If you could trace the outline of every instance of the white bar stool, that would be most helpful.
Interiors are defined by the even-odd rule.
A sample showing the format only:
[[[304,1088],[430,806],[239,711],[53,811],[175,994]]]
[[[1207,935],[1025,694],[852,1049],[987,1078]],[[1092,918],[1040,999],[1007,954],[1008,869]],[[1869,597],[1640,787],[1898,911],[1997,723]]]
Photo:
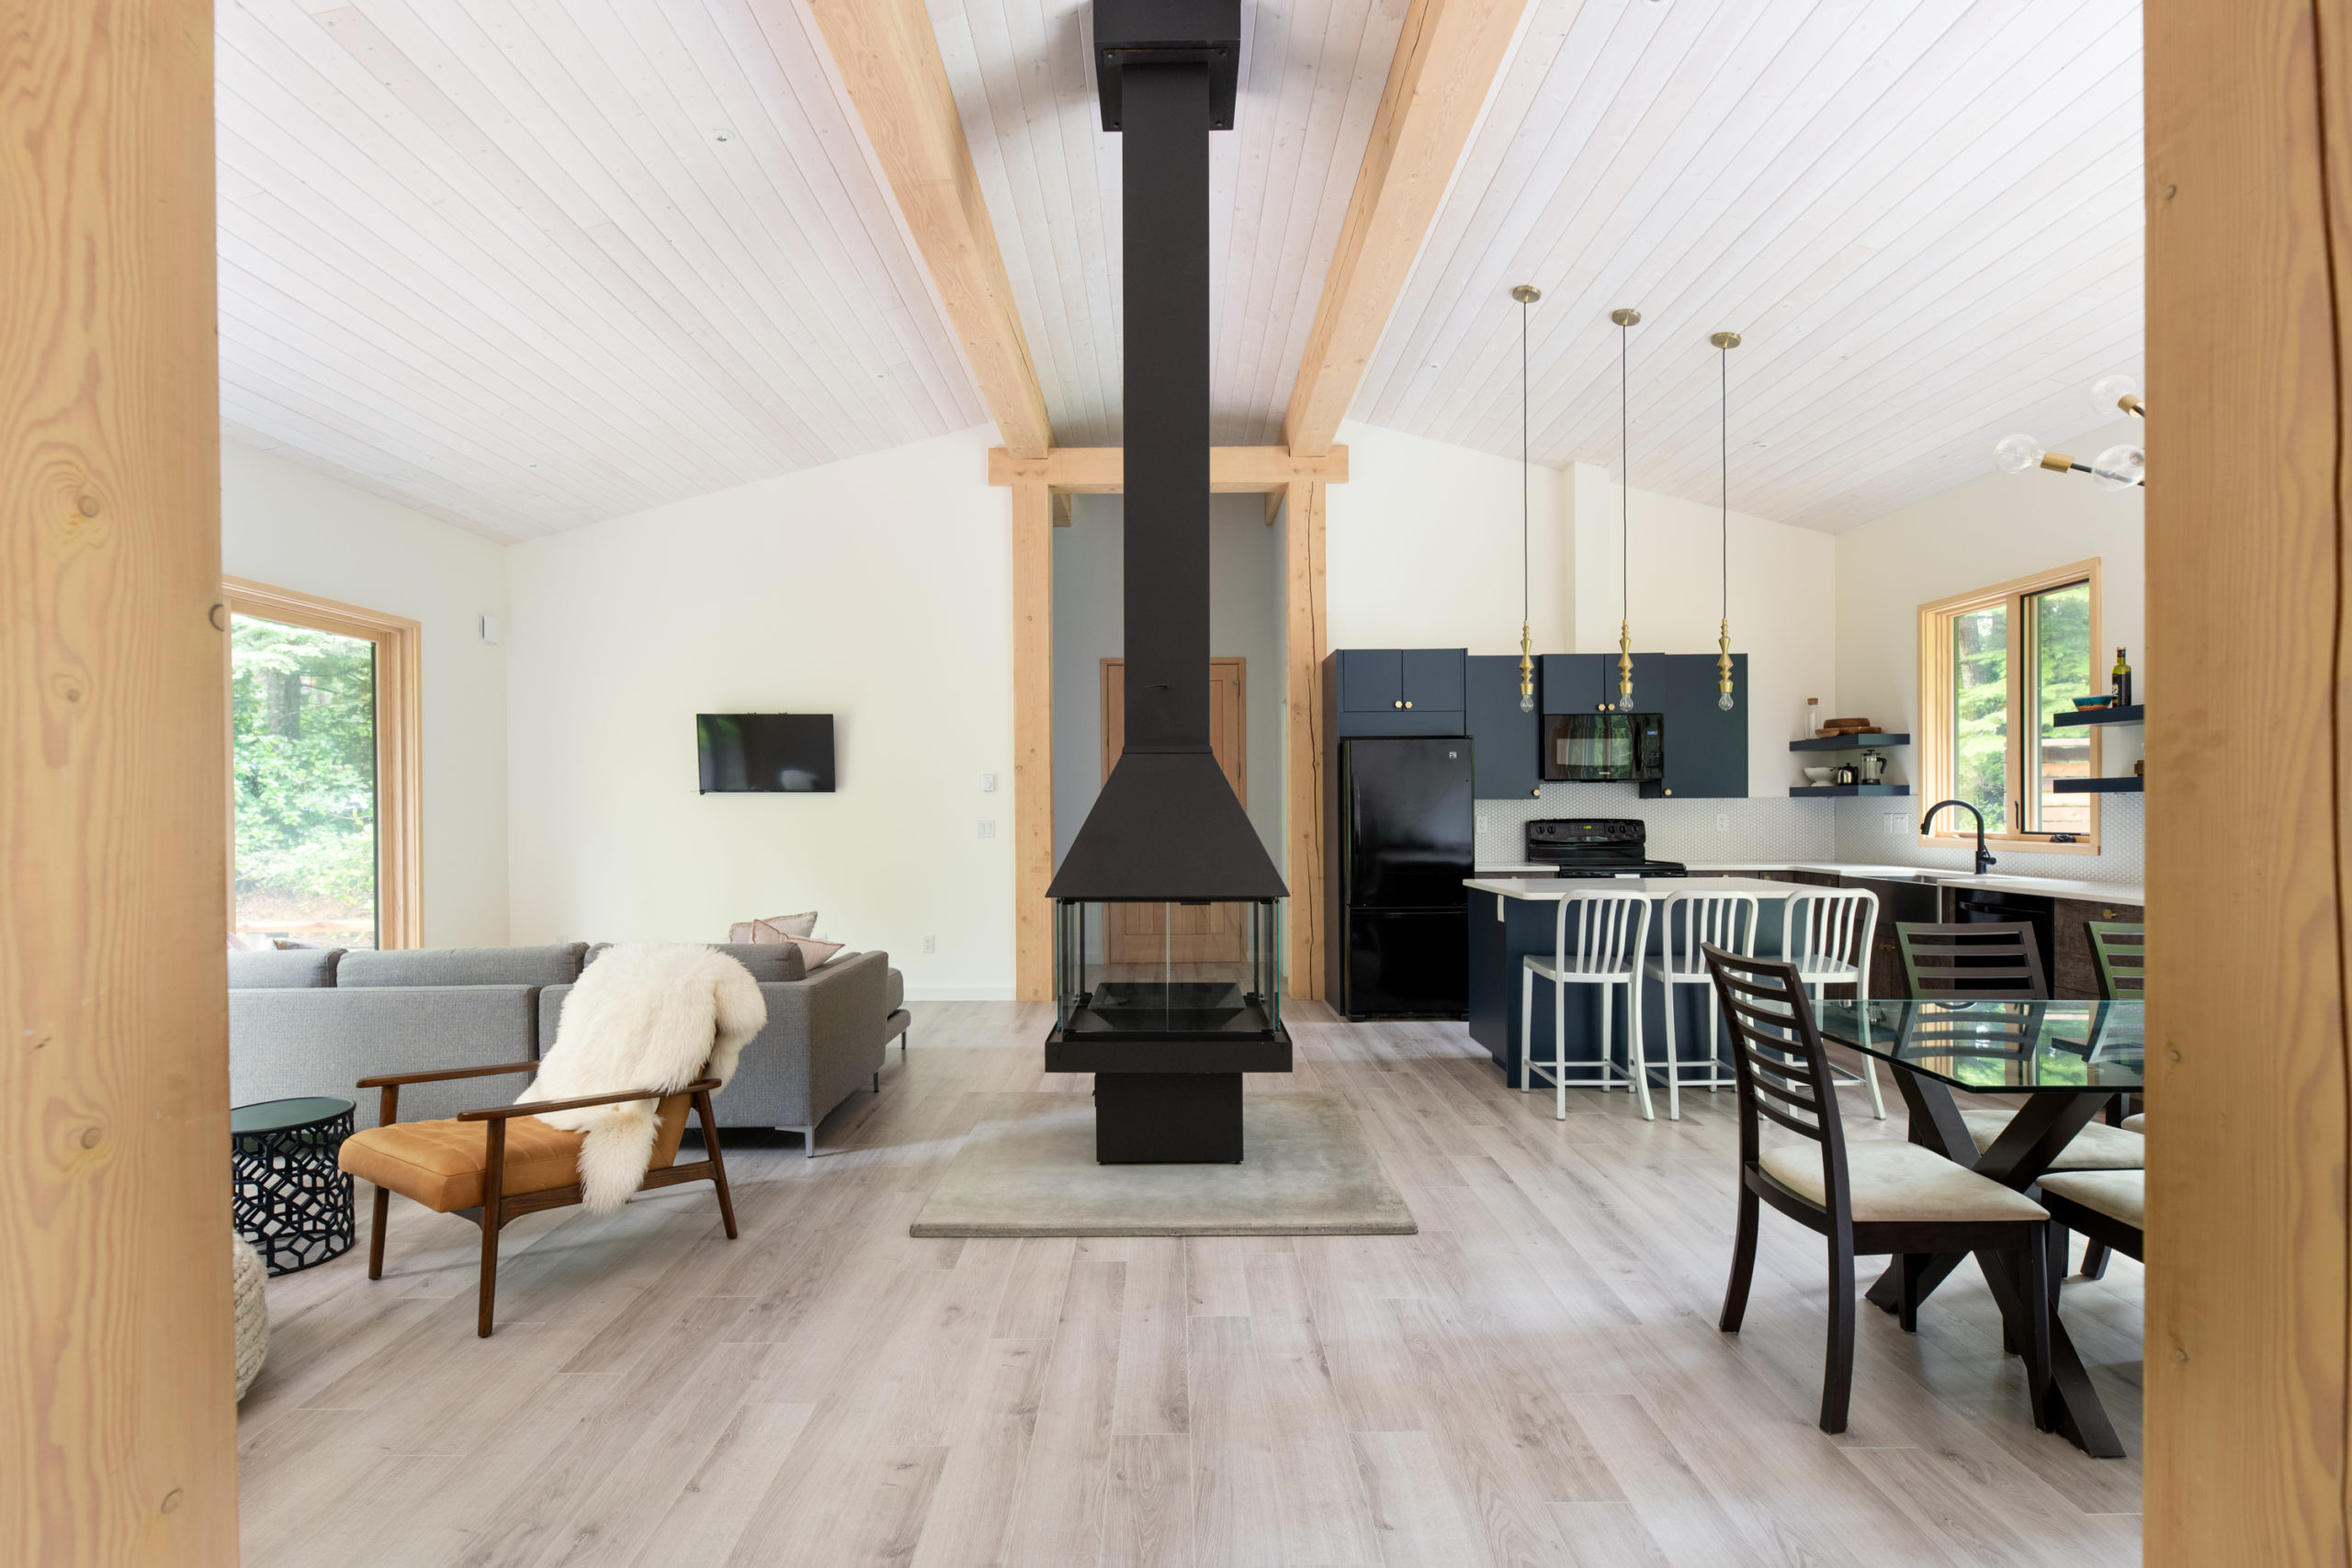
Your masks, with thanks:
[[[1623,1072],[1629,1090],[1638,1092],[1643,1118],[1654,1120],[1643,1053],[1640,982],[1652,901],[1642,892],[1589,891],[1562,897],[1556,913],[1555,953],[1548,959],[1533,953],[1523,957],[1521,996],[1521,1090],[1529,1091],[1531,1073],[1543,1073],[1555,1089],[1555,1119],[1565,1120],[1567,1087],[1610,1089],[1620,1073],[1613,1061],[1611,987],[1623,987],[1627,1000],[1630,1069]],[[1569,985],[1600,987],[1600,1077],[1569,1081],[1565,1075],[1565,992]],[[1555,994],[1553,1059],[1548,1069],[1533,1064],[1532,1053],[1532,986],[1539,976],[1552,982]],[[1572,908],[1577,915],[1574,949],[1570,946],[1569,919]]]
[[[1854,985],[1859,1013],[1868,1010],[1859,1005],[1869,1000],[1869,972],[1878,909],[1877,895],[1868,889],[1808,887],[1787,897],[1782,930],[1783,959],[1793,965],[1817,1008],[1826,985]],[[1867,1081],[1875,1119],[1885,1120],[1886,1113],[1872,1058],[1865,1055],[1862,1075],[1831,1063],[1832,1071],[1848,1082]]]
[[[1669,1093],[1669,1119],[1679,1120],[1679,1089],[1687,1082],[1713,1092],[1737,1084],[1720,1055],[1721,1013],[1712,976],[1702,950],[1706,944],[1743,957],[1752,956],[1759,914],[1759,898],[1753,894],[1683,893],[1667,898],[1659,914],[1663,929],[1660,957],[1645,961],[1645,974],[1661,983],[1667,1052],[1661,1064]],[[1695,986],[1706,987],[1708,1062],[1704,1077],[1688,1078],[1677,1047],[1676,987]]]

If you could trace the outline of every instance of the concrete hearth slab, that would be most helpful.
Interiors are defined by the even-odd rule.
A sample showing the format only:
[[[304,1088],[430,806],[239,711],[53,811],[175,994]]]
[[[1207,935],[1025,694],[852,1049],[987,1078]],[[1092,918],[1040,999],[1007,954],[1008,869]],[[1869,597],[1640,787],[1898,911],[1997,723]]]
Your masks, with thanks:
[[[1340,1096],[1305,1092],[1249,1093],[1243,1105],[1247,1156],[1238,1165],[1096,1165],[1092,1098],[1081,1094],[997,1094],[910,1228],[917,1237],[1204,1235],[1410,1235],[1419,1226],[1393,1185],[1351,1108]]]

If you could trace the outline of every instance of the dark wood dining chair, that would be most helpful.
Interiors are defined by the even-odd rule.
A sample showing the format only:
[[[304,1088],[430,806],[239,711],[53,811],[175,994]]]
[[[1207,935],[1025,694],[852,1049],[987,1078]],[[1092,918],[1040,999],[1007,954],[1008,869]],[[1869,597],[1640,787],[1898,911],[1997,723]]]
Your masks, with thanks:
[[[1914,999],[2048,999],[2051,992],[2033,929],[2030,924],[2000,922],[1946,924],[1901,922],[1895,931],[1909,993]]]
[[[381,1280],[390,1195],[395,1190],[429,1209],[474,1220],[482,1230],[477,1336],[492,1334],[499,1233],[503,1224],[528,1213],[582,1202],[577,1160],[585,1134],[559,1129],[539,1119],[541,1113],[646,1100],[659,1100],[654,1148],[640,1190],[706,1179],[713,1182],[726,1235],[732,1241],[738,1235],[710,1096],[722,1082],[706,1076],[668,1096],[644,1089],[554,1101],[505,1104],[463,1112],[454,1119],[398,1122],[398,1090],[406,1084],[539,1072],[538,1061],[363,1078],[356,1087],[381,1090],[379,1124],[347,1137],[339,1155],[342,1170],[374,1184],[368,1277]],[[690,1106],[700,1122],[707,1157],[683,1164],[676,1161]]]
[[[1829,1274],[1827,1341],[1820,1428],[1835,1435],[1848,1427],[1857,1308],[1856,1254],[1896,1254],[1905,1259],[1902,1325],[1916,1328],[1917,1277],[1933,1253],[1975,1252],[2009,1320],[2010,1334],[2027,1359],[2036,1425],[2051,1430],[2047,1213],[2033,1200],[1917,1145],[1886,1139],[1846,1140],[1826,1055],[1796,967],[1704,948],[1730,1037],[1740,1118],[1738,1202],[1735,1247],[1719,1327],[1738,1333],[1750,1294],[1762,1204],[1826,1237]],[[1798,1136],[1765,1147],[1761,1128],[1768,1122]],[[2014,1283],[1987,1254],[2016,1258]]]

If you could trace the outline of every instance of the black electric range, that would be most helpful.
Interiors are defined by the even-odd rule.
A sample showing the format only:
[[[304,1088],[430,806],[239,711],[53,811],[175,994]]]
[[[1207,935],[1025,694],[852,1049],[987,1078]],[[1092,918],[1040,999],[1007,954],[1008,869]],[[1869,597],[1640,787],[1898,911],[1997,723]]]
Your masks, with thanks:
[[[1650,859],[1645,848],[1645,824],[1640,819],[1600,818],[1532,820],[1526,824],[1525,849],[1528,863],[1550,866],[1559,877],[1655,876],[1679,877],[1689,874],[1684,863]]]

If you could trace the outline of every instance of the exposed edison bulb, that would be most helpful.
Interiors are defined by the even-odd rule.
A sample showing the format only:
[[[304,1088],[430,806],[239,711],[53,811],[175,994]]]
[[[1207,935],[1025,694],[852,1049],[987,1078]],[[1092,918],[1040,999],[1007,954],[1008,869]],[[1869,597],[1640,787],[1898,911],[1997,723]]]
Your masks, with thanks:
[[[1997,470],[2012,473],[2027,472],[2039,465],[2046,449],[2031,435],[2020,433],[2009,435],[1997,442],[1994,449],[1995,465]]]
[[[1523,713],[1532,712],[1534,708],[1534,700],[1532,694],[1522,694],[1519,700],[1519,709]]]
[[[2121,402],[2125,398],[2136,397],[2140,389],[2137,381],[2129,375],[2118,373],[2107,376],[2095,382],[2090,393],[2098,411],[2109,416],[2125,412]]]
[[[1634,708],[1634,695],[1630,683],[1620,687],[1619,711],[1629,713]]]
[[[2103,489],[2114,491],[2132,488],[2144,482],[2145,462],[2144,448],[2130,444],[2122,444],[2100,452],[2092,464],[2094,482]]]
[[[1728,691],[1719,694],[1716,704],[1719,710],[1729,712],[1735,707],[1734,694]]]

